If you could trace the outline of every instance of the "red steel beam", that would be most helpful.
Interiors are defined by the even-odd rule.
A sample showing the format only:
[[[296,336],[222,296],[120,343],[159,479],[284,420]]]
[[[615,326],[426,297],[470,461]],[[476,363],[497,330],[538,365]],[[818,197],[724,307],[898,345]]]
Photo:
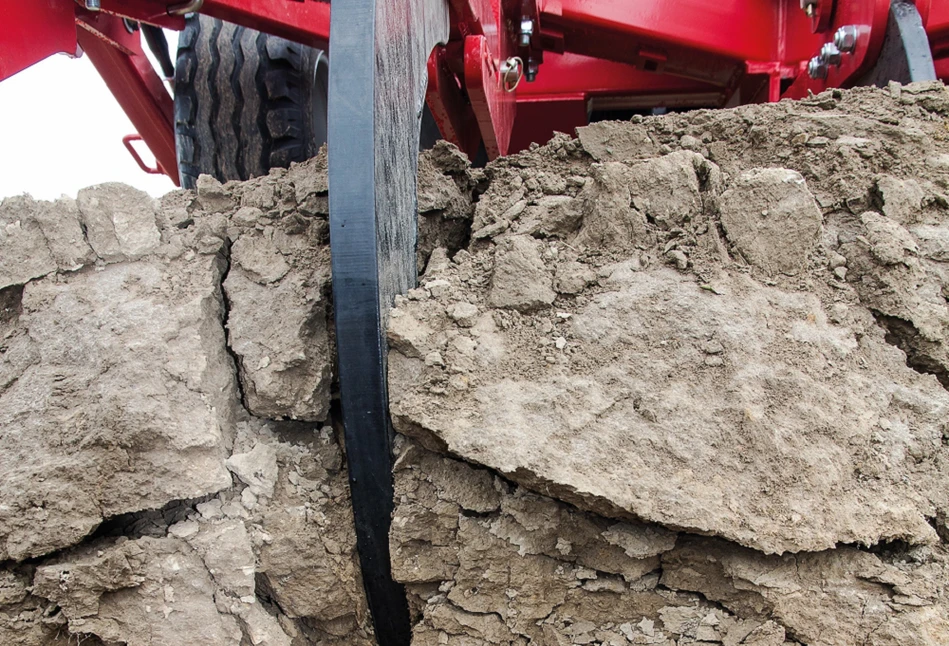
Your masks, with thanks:
[[[326,50],[328,44],[330,3],[316,0],[272,0],[257,2],[250,0],[204,0],[199,7],[201,13],[230,22]],[[178,13],[192,4],[182,0],[101,0],[101,13],[124,17],[180,31],[184,25],[183,16]],[[46,0],[57,4],[75,6],[74,0]],[[12,4],[16,0],[1,0]]]
[[[667,107],[711,107],[723,105],[729,96],[722,87],[678,77],[645,72],[627,64],[601,60],[575,54],[553,54],[548,51],[535,83],[521,83],[517,92],[517,111],[511,139],[510,152],[524,150],[531,142],[546,143],[556,131],[572,134],[576,127],[586,125],[590,110],[646,109],[660,105]]]
[[[547,52],[536,81],[519,85],[517,92],[518,101],[530,98],[536,99],[541,96],[581,93],[588,97],[615,96],[639,96],[655,93],[667,95],[674,94],[713,93],[721,104],[727,97],[720,86],[687,79],[643,71],[631,65],[569,53],[561,54]]]
[[[428,82],[426,92],[426,101],[442,137],[457,146],[472,159],[476,157],[482,139],[477,118],[470,102],[463,92],[456,77],[448,64],[448,55],[445,46],[438,46],[432,53],[428,62]]]
[[[817,54],[824,43],[832,41],[834,33],[838,27],[850,25],[858,28],[857,46],[852,54],[844,54],[840,66],[831,66],[826,79],[813,79],[809,77],[804,66],[791,86],[782,94],[782,98],[805,98],[809,92],[818,93],[826,89],[836,87],[848,87],[855,83],[876,61],[885,36],[889,14],[890,0],[837,0],[833,15],[833,21],[826,31],[805,36],[799,26],[796,32],[793,19],[800,21],[800,15],[795,13],[789,23],[787,40],[790,50],[785,56],[785,62],[789,64],[796,62],[804,63],[812,56]]]
[[[100,0],[101,8],[96,13],[105,14],[122,17],[171,29],[179,30],[183,29],[184,23],[183,17],[170,12],[169,7],[174,7],[183,3],[174,0]],[[80,0],[75,0],[73,5],[78,15],[85,15],[84,2]],[[60,3],[65,0],[55,0]]]
[[[610,0],[547,0],[540,5],[542,28],[549,27],[563,31],[565,50],[601,58],[631,62],[636,58],[636,49],[644,45],[655,44],[678,47],[735,60],[772,60],[777,54],[776,38],[781,0],[672,0],[650,1]]]
[[[779,32],[780,3],[773,0],[669,0],[646,2],[630,2],[623,0],[548,0],[540,6],[541,31],[546,46],[601,59],[631,64],[647,71],[677,75],[722,86],[733,85],[742,71],[746,60],[773,60],[777,53],[776,36]]]
[[[314,0],[270,0],[254,2],[249,0],[205,0],[200,13],[321,49],[327,49],[329,40],[330,10],[330,3]]]

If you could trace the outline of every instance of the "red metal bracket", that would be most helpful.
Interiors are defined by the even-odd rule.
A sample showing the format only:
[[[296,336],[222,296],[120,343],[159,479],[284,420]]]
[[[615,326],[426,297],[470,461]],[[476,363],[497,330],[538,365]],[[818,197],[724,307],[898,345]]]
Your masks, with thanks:
[[[0,81],[56,53],[77,54],[76,26],[74,20],[75,5],[69,0],[43,2],[16,0],[0,0],[0,13],[3,17],[3,27],[0,31]]]
[[[507,154],[515,115],[516,106],[514,93],[505,90],[499,67],[499,62],[494,56],[485,36],[469,36],[465,39],[464,60],[464,76],[469,98],[478,122],[487,152],[490,159]]]
[[[473,160],[476,156],[482,139],[478,122],[471,104],[463,93],[456,78],[449,66],[449,58],[445,47],[439,46],[433,50],[428,62],[428,82],[426,94],[426,102],[443,138],[457,146]]]
[[[136,133],[124,136],[122,140],[125,147],[138,165],[145,173],[152,174],[165,174],[156,162],[156,167],[151,167],[146,164],[138,152],[132,144],[133,141],[144,141],[141,135]]]
[[[788,13],[784,39],[788,50],[783,60],[790,62],[795,60],[806,61],[819,53],[825,43],[833,41],[834,30],[842,26],[849,25],[857,28],[857,43],[854,52],[843,55],[840,66],[830,66],[826,79],[811,79],[804,67],[792,85],[782,94],[782,98],[804,98],[809,92],[818,93],[831,87],[848,87],[873,65],[878,55],[884,39],[889,15],[890,0],[837,0],[832,21],[825,32],[819,32],[808,37],[802,37],[804,25],[809,25],[808,19],[800,10]]]

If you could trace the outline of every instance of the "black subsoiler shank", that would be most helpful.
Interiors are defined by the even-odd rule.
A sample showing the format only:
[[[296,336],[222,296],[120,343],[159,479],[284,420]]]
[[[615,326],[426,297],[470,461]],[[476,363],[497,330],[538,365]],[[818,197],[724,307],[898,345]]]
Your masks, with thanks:
[[[332,3],[328,126],[331,248],[340,391],[358,550],[366,592],[380,646],[408,646],[411,635],[404,588],[392,580],[388,547],[388,534],[393,508],[391,424],[388,412],[385,327],[394,296],[416,286],[417,201],[416,192],[417,153],[426,79],[426,62],[433,47],[448,38],[448,12],[446,0],[336,0]]]

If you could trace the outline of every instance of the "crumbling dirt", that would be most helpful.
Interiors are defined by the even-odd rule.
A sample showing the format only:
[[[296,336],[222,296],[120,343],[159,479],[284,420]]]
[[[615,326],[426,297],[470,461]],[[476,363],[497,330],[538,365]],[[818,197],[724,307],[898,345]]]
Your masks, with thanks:
[[[396,507],[390,541],[394,575],[408,589],[414,644],[742,644],[755,645],[944,644],[949,642],[949,524],[947,299],[949,295],[949,94],[940,84],[826,92],[810,100],[597,124],[476,171],[447,144],[421,156],[419,167],[419,288],[398,299],[390,320],[389,384],[396,438]],[[175,192],[159,202],[124,186],[102,185],[50,204],[12,197],[0,209],[0,644],[293,646],[373,643],[360,578],[336,406],[325,157],[250,182],[222,185],[203,177],[195,193]]]

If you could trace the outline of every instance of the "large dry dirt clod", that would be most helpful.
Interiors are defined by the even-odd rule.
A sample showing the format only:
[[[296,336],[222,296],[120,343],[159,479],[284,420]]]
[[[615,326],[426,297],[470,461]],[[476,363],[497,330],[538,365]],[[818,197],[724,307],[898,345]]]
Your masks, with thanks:
[[[73,270],[95,260],[95,255],[85,238],[80,223],[80,213],[74,200],[63,198],[55,202],[38,202],[26,195],[4,199],[0,204],[0,289],[23,284],[34,278],[39,278],[57,270]]]
[[[733,182],[720,198],[720,217],[727,237],[747,260],[770,274],[782,273],[794,275],[800,271],[818,240],[821,230],[822,216],[814,197],[807,188],[803,177],[796,171],[777,168],[747,170]]]
[[[862,213],[853,231],[842,235],[839,251],[847,260],[848,276],[862,299],[869,306],[888,333],[888,339],[906,353],[908,363],[920,371],[936,375],[944,385],[949,385],[949,309],[946,297],[946,274],[938,259],[938,250],[932,249],[932,241],[946,235],[949,228],[942,226],[930,226],[923,230],[928,237],[920,239],[893,219],[871,211]],[[928,254],[921,253],[920,246],[927,247]]]
[[[156,201],[144,192],[119,184],[109,183],[81,190],[77,199],[81,220],[90,245],[98,257],[107,262],[138,259],[157,250],[161,238],[156,221]]]
[[[38,568],[33,584],[35,593],[53,601],[61,608],[74,632],[90,632],[109,642],[119,642],[135,646],[170,646],[189,642],[240,645],[241,632],[235,617],[219,613],[215,606],[215,589],[211,574],[198,553],[179,539],[142,538]],[[220,554],[225,558],[239,558],[240,554]],[[166,619],[173,614],[176,618],[172,623]]]
[[[549,227],[549,234],[560,235],[572,233],[582,220],[582,225],[577,236],[577,243],[595,246],[632,246],[646,242],[647,218],[643,211],[632,207],[630,195],[630,171],[624,164],[613,162],[591,166],[593,177],[588,180],[576,199],[580,202],[580,217],[575,222],[567,221],[563,227]],[[649,204],[639,204],[644,208],[648,210]],[[548,213],[553,210],[547,208]]]
[[[22,291],[21,312],[0,356],[0,470],[5,474],[0,484],[0,558],[17,560],[37,556],[76,543],[108,516],[159,507],[174,499],[193,498],[220,490],[231,483],[223,464],[236,410],[232,364],[223,345],[223,307],[219,291],[222,264],[215,255],[194,255],[191,260],[156,258],[132,264],[118,264],[30,282]]]
[[[246,405],[251,413],[264,417],[316,421],[325,419],[328,412],[333,366],[329,313],[329,257],[325,246],[314,246],[315,241],[307,227],[288,231],[283,221],[259,231],[253,229],[239,234],[231,248],[231,264],[224,285],[229,304],[228,329],[231,347],[238,358]]]
[[[909,225],[915,223],[920,215],[926,194],[916,180],[901,180],[890,175],[884,175],[876,179],[875,189],[880,201],[884,215],[904,225]]]
[[[797,641],[807,644],[941,644],[949,632],[949,621],[944,604],[945,582],[949,558],[944,546],[886,558],[849,547],[816,553],[781,557],[767,557],[710,539],[692,538],[680,540],[675,550],[664,557],[661,583],[674,588],[699,592],[706,598],[748,616],[768,616],[779,622]]]
[[[701,211],[702,199],[696,167],[705,161],[701,156],[687,151],[680,151],[661,157],[634,164],[629,167],[629,188],[632,205],[663,230],[684,226],[696,213]]]
[[[918,469],[919,461],[942,460],[942,433],[949,397],[936,382],[913,373],[866,319],[844,327],[828,321],[817,298],[770,288],[740,277],[718,279],[715,293],[668,269],[636,273],[620,263],[602,267],[602,288],[583,303],[565,304],[532,319],[487,308],[470,329],[456,325],[447,312],[456,298],[484,304],[485,294],[461,289],[462,278],[472,267],[461,264],[447,276],[453,287],[444,297],[403,302],[399,325],[413,316],[432,331],[422,355],[440,352],[444,366],[394,352],[390,356],[390,390],[395,424],[400,430],[446,447],[452,453],[492,468],[517,481],[612,517],[628,514],[665,525],[722,536],[767,552],[828,549],[841,542],[870,544],[890,538],[929,543],[935,536],[925,518],[932,515],[946,486],[946,476]]]
[[[317,421],[325,420],[329,407],[334,358],[329,281],[329,250],[327,246],[325,155],[307,164],[244,184],[215,188],[213,201],[202,197],[199,179],[198,205],[229,215],[230,265],[223,285],[228,304],[227,328],[229,346],[237,359],[244,403],[250,413],[266,418]]]

